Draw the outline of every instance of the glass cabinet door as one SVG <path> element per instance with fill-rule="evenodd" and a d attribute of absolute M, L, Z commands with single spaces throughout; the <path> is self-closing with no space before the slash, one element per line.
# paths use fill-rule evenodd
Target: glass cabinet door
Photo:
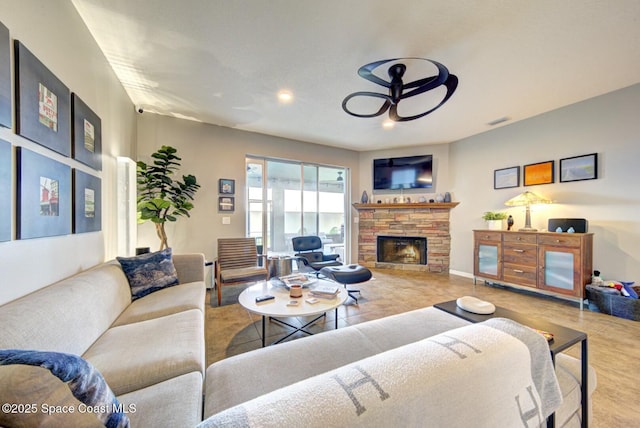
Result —
<path fill-rule="evenodd" d="M 541 261 L 539 276 L 539 287 L 545 289 L 565 294 L 574 295 L 575 286 L 577 274 L 579 271 L 578 261 L 579 259 L 577 250 L 564 248 L 555 248 L 551 246 L 540 246 L 539 260 Z"/>
<path fill-rule="evenodd" d="M 501 245 L 497 243 L 488 243 L 478 242 L 475 249 L 476 253 L 474 271 L 474 275 L 496 279 L 501 279 Z"/>

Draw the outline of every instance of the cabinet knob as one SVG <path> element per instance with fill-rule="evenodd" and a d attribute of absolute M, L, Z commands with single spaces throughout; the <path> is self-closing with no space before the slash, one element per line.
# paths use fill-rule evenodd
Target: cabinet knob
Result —
<path fill-rule="evenodd" d="M 519 241 L 523 238 L 520 237 L 515 238 Z"/>
<path fill-rule="evenodd" d="M 560 243 L 561 241 L 562 240 L 558 239 L 557 238 L 556 243 Z"/>

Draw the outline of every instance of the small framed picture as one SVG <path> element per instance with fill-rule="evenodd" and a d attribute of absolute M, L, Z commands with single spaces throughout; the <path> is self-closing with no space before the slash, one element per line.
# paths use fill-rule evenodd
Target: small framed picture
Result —
<path fill-rule="evenodd" d="M 520 183 L 520 169 L 519 165 L 514 167 L 506 168 L 502 169 L 494 170 L 494 189 L 501 189 L 508 188 L 519 187 Z"/>
<path fill-rule="evenodd" d="M 81 100 L 77 94 L 72 93 L 71 100 L 73 122 L 72 131 L 72 152 L 73 158 L 85 164 L 98 171 L 102 170 L 101 147 L 101 119 Z"/>
<path fill-rule="evenodd" d="M 523 168 L 523 185 L 525 186 L 545 184 L 549 184 L 554 183 L 554 167 L 555 161 L 549 161 L 526 165 Z"/>
<path fill-rule="evenodd" d="M 590 154 L 560 159 L 560 182 L 566 182 L 587 180 L 598 179 L 597 168 L 597 153 Z"/>
<path fill-rule="evenodd" d="M 235 210 L 235 206 L 234 197 L 219 197 L 219 211 L 226 212 L 232 212 Z"/>
<path fill-rule="evenodd" d="M 235 180 L 231 179 L 219 179 L 219 193 L 222 194 L 234 194 L 235 192 Z"/>

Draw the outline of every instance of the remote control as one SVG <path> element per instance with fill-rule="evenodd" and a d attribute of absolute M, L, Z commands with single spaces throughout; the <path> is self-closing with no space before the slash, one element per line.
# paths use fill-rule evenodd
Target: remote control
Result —
<path fill-rule="evenodd" d="M 271 295 L 264 295 L 256 297 L 256 303 L 264 302 L 267 301 L 275 299 L 275 296 Z"/>

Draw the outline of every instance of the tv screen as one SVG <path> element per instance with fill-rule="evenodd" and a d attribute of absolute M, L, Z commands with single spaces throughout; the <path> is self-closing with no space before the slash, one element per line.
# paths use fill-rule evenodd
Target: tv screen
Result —
<path fill-rule="evenodd" d="M 421 156 L 400 157 L 380 159 L 374 159 L 373 164 L 373 190 L 385 190 L 425 188 L 431 188 L 433 183 L 432 170 L 432 155 L 423 155 Z"/>

